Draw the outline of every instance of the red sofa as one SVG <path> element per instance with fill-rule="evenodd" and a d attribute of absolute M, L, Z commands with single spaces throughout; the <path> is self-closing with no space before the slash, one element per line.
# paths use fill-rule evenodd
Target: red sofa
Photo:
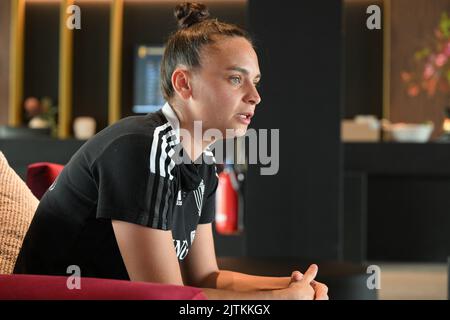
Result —
<path fill-rule="evenodd" d="M 80 278 L 80 288 L 70 290 L 69 288 L 73 278 L 61 276 L 29 275 L 0 275 L 0 300 L 97 300 L 204 300 L 206 298 L 201 289 L 187 286 L 180 286 L 106 279 L 86 278 Z M 32 164 L 28 167 L 26 183 L 36 197 L 40 199 L 65 166 L 46 162 Z"/>
<path fill-rule="evenodd" d="M 60 276 L 24 275 L 0 275 L 0 300 L 205 300 L 206 298 L 201 289 L 191 287 L 129 281 L 89 278 L 79 278 L 79 288 L 69 289 L 74 286 L 71 278 Z"/>

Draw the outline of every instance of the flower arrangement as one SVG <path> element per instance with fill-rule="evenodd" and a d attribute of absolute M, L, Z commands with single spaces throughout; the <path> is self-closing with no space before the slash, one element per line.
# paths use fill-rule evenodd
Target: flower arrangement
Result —
<path fill-rule="evenodd" d="M 447 13 L 442 13 L 439 25 L 434 31 L 434 37 L 431 45 L 425 47 L 420 50 L 415 52 L 414 57 L 415 71 L 401 71 L 401 78 L 406 86 L 407 94 L 413 98 L 424 92 L 430 97 L 434 96 L 437 92 L 450 93 L 450 19 Z"/>
<path fill-rule="evenodd" d="M 53 105 L 52 99 L 48 97 L 44 97 L 40 100 L 34 97 L 29 97 L 24 101 L 25 117 L 28 123 L 28 127 L 37 129 L 40 128 L 49 128 L 53 137 L 57 137 L 57 106 Z"/>

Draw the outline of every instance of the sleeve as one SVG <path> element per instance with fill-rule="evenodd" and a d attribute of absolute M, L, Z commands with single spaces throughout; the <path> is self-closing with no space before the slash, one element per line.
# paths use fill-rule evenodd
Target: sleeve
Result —
<path fill-rule="evenodd" d="M 200 219 L 198 224 L 204 224 L 211 223 L 215 220 L 216 196 L 216 192 L 218 185 L 218 178 L 216 166 L 215 164 L 211 166 L 210 174 L 209 177 L 210 183 L 208 183 L 209 187 L 207 191 Z"/>
<path fill-rule="evenodd" d="M 152 146 L 153 141 L 146 135 L 131 134 L 119 137 L 112 142 L 103 150 L 98 158 L 94 161 L 92 169 L 98 188 L 98 200 L 96 214 L 96 218 L 116 219 L 157 229 L 168 230 L 172 229 L 173 219 L 172 215 L 173 211 L 174 185 L 173 177 L 170 173 L 170 157 L 165 158 L 160 148 Z"/>

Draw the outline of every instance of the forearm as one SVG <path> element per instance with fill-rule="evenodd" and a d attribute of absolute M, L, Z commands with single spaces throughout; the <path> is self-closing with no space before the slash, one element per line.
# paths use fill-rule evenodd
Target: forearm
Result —
<path fill-rule="evenodd" d="M 206 297 L 210 300 L 275 300 L 280 299 L 275 291 L 270 290 L 262 291 L 253 291 L 243 292 L 228 290 L 208 288 L 201 288 Z"/>
<path fill-rule="evenodd" d="M 204 287 L 237 292 L 267 291 L 270 290 L 283 289 L 288 287 L 290 281 L 290 277 L 275 277 L 257 276 L 236 272 L 224 270 L 218 270 L 220 271 L 208 278 L 208 283 Z"/>

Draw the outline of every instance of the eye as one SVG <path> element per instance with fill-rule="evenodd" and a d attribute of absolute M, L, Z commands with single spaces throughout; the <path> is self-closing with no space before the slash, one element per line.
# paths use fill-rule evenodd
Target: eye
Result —
<path fill-rule="evenodd" d="M 259 82 L 254 82 L 254 86 L 257 88 L 261 87 L 260 86 L 260 82 L 258 81 Z"/>
<path fill-rule="evenodd" d="M 231 77 L 230 78 L 230 82 L 231 80 L 232 84 L 237 85 L 241 84 L 241 78 L 238 76 L 233 76 Z"/>

